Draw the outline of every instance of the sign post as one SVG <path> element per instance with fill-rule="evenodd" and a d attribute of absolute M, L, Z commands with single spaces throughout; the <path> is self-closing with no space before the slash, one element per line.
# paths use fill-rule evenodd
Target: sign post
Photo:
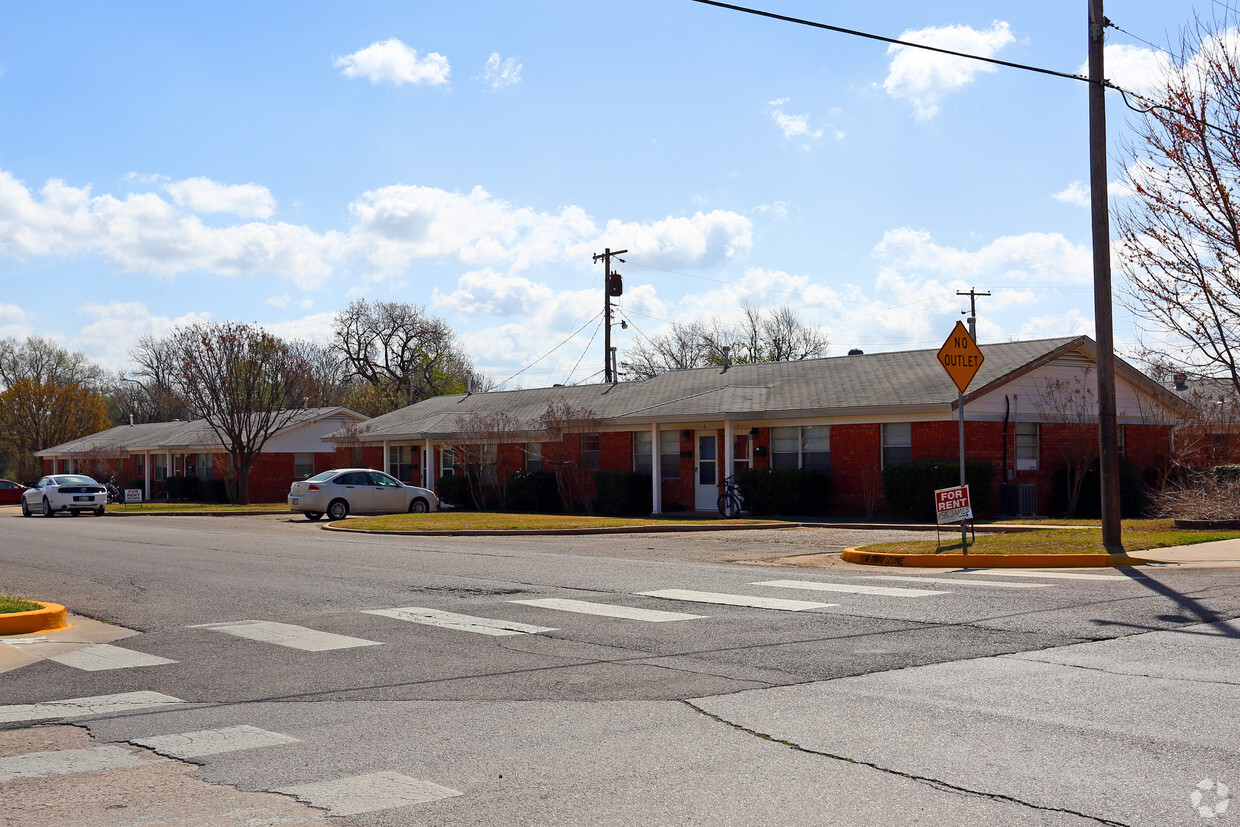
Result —
<path fill-rule="evenodd" d="M 957 321 L 954 329 L 938 352 L 937 359 L 947 372 L 958 389 L 960 486 L 966 490 L 966 503 L 967 495 L 965 464 L 964 413 L 964 393 L 984 361 L 984 357 L 973 338 L 961 322 Z M 961 522 L 961 551 L 967 555 L 967 522 Z M 968 519 L 972 520 L 972 513 L 970 508 Z"/>

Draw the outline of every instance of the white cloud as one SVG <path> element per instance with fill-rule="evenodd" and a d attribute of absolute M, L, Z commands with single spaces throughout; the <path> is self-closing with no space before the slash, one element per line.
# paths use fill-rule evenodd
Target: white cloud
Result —
<path fill-rule="evenodd" d="M 773 120 L 782 132 L 785 140 L 800 137 L 808 137 L 817 138 L 823 135 L 823 129 L 810 130 L 808 115 L 790 115 L 777 108 L 772 113 Z"/>
<path fill-rule="evenodd" d="M 1068 187 L 1061 191 L 1052 195 L 1052 197 L 1059 201 L 1077 206 L 1088 207 L 1091 203 L 1091 199 L 1090 188 L 1079 181 L 1073 181 Z"/>
<path fill-rule="evenodd" d="M 298 339 L 317 342 L 327 342 L 331 336 L 336 313 L 332 311 L 310 315 L 299 319 L 274 322 L 264 322 L 263 328 L 277 336 L 287 339 Z"/>
<path fill-rule="evenodd" d="M 790 202 L 780 200 L 769 204 L 760 205 L 754 208 L 754 212 L 763 215 L 772 215 L 777 218 L 782 219 L 786 219 L 793 206 Z"/>
<path fill-rule="evenodd" d="M 1064 313 L 1029 318 L 1020 328 L 1019 332 L 1013 337 L 1018 340 L 1082 335 L 1095 336 L 1095 327 L 1093 319 L 1086 316 L 1078 309 L 1072 309 Z"/>
<path fill-rule="evenodd" d="M 0 338 L 24 338 L 32 334 L 33 330 L 30 314 L 18 305 L 0 303 Z"/>
<path fill-rule="evenodd" d="M 1026 281 L 1092 284 L 1092 260 L 1089 246 L 1072 244 L 1059 233 L 1032 233 L 1001 237 L 975 251 L 969 251 L 939 245 L 933 242 L 928 232 L 905 227 L 888 231 L 874 250 L 875 256 L 884 262 L 884 266 L 905 272 L 912 271 L 935 273 L 948 277 L 980 282 L 984 279 L 996 283 Z"/>
<path fill-rule="evenodd" d="M 502 59 L 497 52 L 493 52 L 479 72 L 477 78 L 493 92 L 510 86 L 514 86 L 520 83 L 522 66 L 515 58 Z"/>
<path fill-rule="evenodd" d="M 449 82 L 450 67 L 448 59 L 440 54 L 431 51 L 424 56 L 395 37 L 384 41 L 378 41 L 352 54 L 336 59 L 333 64 L 348 78 L 367 78 L 373 83 L 390 82 L 398 85 L 407 83 L 430 85 L 443 85 Z"/>
<path fill-rule="evenodd" d="M 167 184 L 165 188 L 172 195 L 174 203 L 191 211 L 201 213 L 230 213 L 249 218 L 268 218 L 275 212 L 275 200 L 267 188 L 253 183 L 238 185 L 225 185 L 203 177 L 197 177 Z"/>
<path fill-rule="evenodd" d="M 996 67 L 985 63 L 936 53 L 925 50 L 892 44 L 886 53 L 893 55 L 883 87 L 893 98 L 908 100 L 913 106 L 917 119 L 929 119 L 937 114 L 940 101 L 947 95 L 971 83 L 980 72 L 994 72 Z M 958 25 L 904 31 L 900 40 L 991 58 L 1014 40 L 1008 23 L 997 20 L 989 31 Z"/>
<path fill-rule="evenodd" d="M 93 319 L 67 340 L 70 349 L 81 351 L 109 370 L 122 371 L 130 368 L 129 353 L 141 335 L 163 335 L 173 328 L 211 319 L 209 314 L 188 313 L 175 318 L 153 314 L 142 302 L 113 302 L 108 304 L 89 303 L 77 308 L 80 314 Z"/>
<path fill-rule="evenodd" d="M 288 292 L 286 292 L 272 296 L 266 299 L 265 303 L 274 307 L 283 309 L 289 307 L 291 302 L 291 298 Z"/>
<path fill-rule="evenodd" d="M 1104 47 L 1103 58 L 1105 77 L 1124 89 L 1142 94 L 1156 93 L 1159 87 L 1164 85 L 1172 66 L 1171 56 L 1164 52 L 1126 44 L 1115 44 Z M 1088 62 L 1084 62 L 1077 71 L 1083 76 L 1088 76 Z"/>

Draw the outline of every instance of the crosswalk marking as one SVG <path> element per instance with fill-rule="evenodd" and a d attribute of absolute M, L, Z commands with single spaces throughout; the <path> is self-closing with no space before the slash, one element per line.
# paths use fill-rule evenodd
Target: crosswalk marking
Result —
<path fill-rule="evenodd" d="M 798 600 L 782 599 L 678 589 L 665 589 L 637 593 L 642 595 L 668 599 L 677 600 L 789 611 L 803 611 L 812 609 L 832 607 L 838 605 Z"/>
<path fill-rule="evenodd" d="M 131 743 L 149 748 L 161 754 L 183 759 L 276 745 L 295 743 L 298 739 L 280 733 L 272 732 L 248 725 L 239 725 L 213 730 L 206 730 L 158 736 L 130 739 Z"/>
<path fill-rule="evenodd" d="M 778 587 L 869 595 L 900 597 L 920 597 L 943 594 L 948 592 L 918 589 L 872 586 L 814 581 L 782 580 L 757 582 L 750 585 Z"/>
<path fill-rule="evenodd" d="M 543 633 L 555 631 L 557 629 L 489 618 L 477 617 L 421 607 L 407 607 L 403 608 L 380 610 L 364 610 L 364 613 L 378 615 L 421 624 L 493 636 L 500 636 Z"/>
<path fill-rule="evenodd" d="M 270 791 L 292 796 L 305 803 L 328 810 L 331 816 L 347 816 L 404 806 L 429 802 L 462 795 L 459 791 L 392 772 L 380 772 L 371 774 L 278 788 Z"/>
<path fill-rule="evenodd" d="M 510 600 L 509 602 L 569 612 L 651 622 L 668 622 L 703 618 L 707 616 L 638 608 L 608 604 L 602 604 L 570 599 L 545 598 L 543 599 L 530 599 Z"/>
<path fill-rule="evenodd" d="M 236 621 L 195 625 L 188 628 L 201 628 L 222 632 L 244 638 L 309 651 L 324 651 L 365 646 L 382 645 L 378 642 L 315 630 L 300 626 L 268 621 Z"/>
<path fill-rule="evenodd" d="M 1051 584 L 1039 583 L 1009 583 L 961 578 L 882 575 L 865 576 L 865 579 L 873 579 L 936 583 L 987 586 L 999 588 L 1041 588 L 1050 587 Z"/>
<path fill-rule="evenodd" d="M 1074 579 L 1132 581 L 1132 579 L 1121 575 L 1080 573 L 1040 570 L 1034 571 L 988 569 L 984 571 L 968 570 L 973 574 L 980 574 L 1015 577 Z"/>
<path fill-rule="evenodd" d="M 95 644 L 76 650 L 52 656 L 46 659 L 74 668 L 86 671 L 95 671 L 172 664 L 176 661 L 108 644 Z"/>
<path fill-rule="evenodd" d="M 151 691 L 137 691 L 108 695 L 76 698 L 32 704 L 0 706 L 0 723 L 57 718 L 65 718 L 130 711 L 160 706 L 182 704 L 181 699 Z"/>
<path fill-rule="evenodd" d="M 164 759 L 144 757 L 140 754 L 118 746 L 108 745 L 77 749 L 28 753 L 0 758 L 0 783 L 20 778 L 38 778 L 79 773 L 131 768 L 160 762 Z"/>

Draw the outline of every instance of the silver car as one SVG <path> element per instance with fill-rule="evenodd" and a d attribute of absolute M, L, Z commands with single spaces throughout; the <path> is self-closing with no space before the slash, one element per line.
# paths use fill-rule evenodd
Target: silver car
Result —
<path fill-rule="evenodd" d="M 36 513 L 50 518 L 60 511 L 67 511 L 75 517 L 82 511 L 91 511 L 97 516 L 104 516 L 107 497 L 107 489 L 89 476 L 72 474 L 56 474 L 42 477 L 35 487 L 25 490 L 22 494 L 21 507 L 23 516 L 29 517 Z"/>
<path fill-rule="evenodd" d="M 425 513 L 439 509 L 439 500 L 433 492 L 424 488 L 408 485 L 381 471 L 361 468 L 348 468 L 326 471 L 309 478 L 292 484 L 288 498 L 290 510 L 304 513 L 310 521 L 318 521 L 325 514 L 332 520 L 340 520 L 351 514 Z"/>

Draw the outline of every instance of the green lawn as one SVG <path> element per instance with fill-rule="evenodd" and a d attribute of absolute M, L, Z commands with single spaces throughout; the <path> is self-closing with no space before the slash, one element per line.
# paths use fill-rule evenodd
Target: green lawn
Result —
<path fill-rule="evenodd" d="M 1095 521 L 1071 521 L 1072 526 L 1088 526 L 1057 529 L 1049 527 L 1045 530 L 1021 533 L 978 535 L 976 543 L 969 545 L 970 554 L 1057 554 L 1108 553 L 1102 543 L 1100 523 Z M 1209 531 L 1176 529 L 1171 519 L 1123 520 L 1121 536 L 1124 551 L 1132 553 L 1144 550 L 1239 538 L 1240 531 Z M 954 526 L 943 534 L 943 545 L 939 547 L 934 539 L 870 545 L 859 549 L 868 553 L 925 554 L 960 551 L 959 528 Z"/>
<path fill-rule="evenodd" d="M 551 515 L 445 511 L 425 514 L 402 514 L 354 518 L 334 524 L 357 530 L 392 531 L 528 530 L 606 528 L 631 526 L 702 525 L 720 525 L 725 523 L 722 519 L 684 520 L 661 518 L 619 518 L 572 515 Z M 727 520 L 726 525 L 745 525 L 765 522 L 760 520 Z"/>
<path fill-rule="evenodd" d="M 42 604 L 31 601 L 4 595 L 0 595 L 0 614 L 22 612 L 39 610 L 43 608 Z"/>

